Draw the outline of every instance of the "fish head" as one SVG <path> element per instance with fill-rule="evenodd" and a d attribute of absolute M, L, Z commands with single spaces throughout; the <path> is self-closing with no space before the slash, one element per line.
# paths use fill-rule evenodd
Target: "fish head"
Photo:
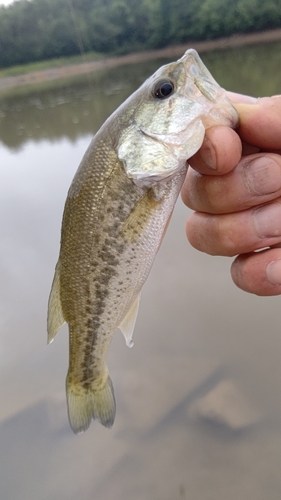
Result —
<path fill-rule="evenodd" d="M 122 162 L 128 177 L 132 178 L 136 184 L 145 185 L 160 181 L 173 175 L 186 164 L 186 161 L 198 151 L 202 144 L 206 129 L 214 125 L 225 125 L 234 128 L 238 125 L 238 115 L 228 98 L 225 90 L 220 87 L 206 67 L 195 50 L 189 49 L 179 61 L 164 66 L 159 69 L 121 106 L 122 110 L 119 120 L 121 131 L 117 147 L 117 155 Z"/>

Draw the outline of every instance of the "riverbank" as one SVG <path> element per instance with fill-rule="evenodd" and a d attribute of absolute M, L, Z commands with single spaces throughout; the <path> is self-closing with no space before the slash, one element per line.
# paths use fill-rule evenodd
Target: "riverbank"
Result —
<path fill-rule="evenodd" d="M 179 57 L 189 48 L 194 48 L 200 53 L 245 45 L 261 43 L 267 43 L 281 40 L 281 29 L 273 30 L 256 33 L 236 35 L 231 37 L 199 42 L 192 42 L 181 45 L 173 46 L 151 51 L 130 54 L 118 57 L 111 57 L 100 60 L 87 62 L 82 62 L 78 64 L 66 65 L 59 67 L 33 71 L 25 74 L 0 78 L 0 90 L 16 87 L 31 85 L 63 78 L 66 79 L 80 74 L 84 74 L 106 68 L 110 68 L 123 65 L 134 64 L 139 62 L 161 58 L 170 59 Z"/>

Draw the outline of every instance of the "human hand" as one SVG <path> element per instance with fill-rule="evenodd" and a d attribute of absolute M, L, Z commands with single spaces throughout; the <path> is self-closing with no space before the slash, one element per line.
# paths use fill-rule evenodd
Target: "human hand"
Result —
<path fill-rule="evenodd" d="M 199 152 L 189 160 L 190 166 L 182 191 L 182 198 L 185 204 L 196 212 L 189 217 L 186 226 L 186 233 L 191 244 L 197 249 L 212 255 L 237 256 L 231 266 L 231 273 L 234 283 L 243 290 L 260 295 L 281 295 L 281 96 L 257 99 L 230 93 L 228 94 L 239 114 L 240 123 L 237 131 L 221 126 L 216 126 L 207 130 L 204 142 Z"/>

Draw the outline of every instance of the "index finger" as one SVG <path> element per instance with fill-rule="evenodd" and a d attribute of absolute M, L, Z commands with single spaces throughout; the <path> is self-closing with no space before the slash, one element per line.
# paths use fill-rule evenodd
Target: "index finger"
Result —
<path fill-rule="evenodd" d="M 217 125 L 206 130 L 203 143 L 199 151 L 192 157 L 188 161 L 188 162 L 192 168 L 201 174 L 210 175 L 223 175 L 233 170 L 240 160 L 242 152 L 242 146 L 241 141 L 237 133 L 229 127 Z"/>
<path fill-rule="evenodd" d="M 239 126 L 237 131 L 242 140 L 258 148 L 269 151 L 277 151 L 281 150 L 281 96 L 274 96 L 257 99 L 256 103 L 251 104 L 243 102 L 237 102 L 233 103 L 239 114 Z"/>

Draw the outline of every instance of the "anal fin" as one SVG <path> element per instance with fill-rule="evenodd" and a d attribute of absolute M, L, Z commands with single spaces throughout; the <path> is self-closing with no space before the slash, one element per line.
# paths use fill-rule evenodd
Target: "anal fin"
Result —
<path fill-rule="evenodd" d="M 132 348 L 134 344 L 132 340 L 133 333 L 137 317 L 139 307 L 140 295 L 141 294 L 139 294 L 132 305 L 130 309 L 126 315 L 123 319 L 121 323 L 118 327 L 122 332 L 125 338 L 127 346 Z"/>

